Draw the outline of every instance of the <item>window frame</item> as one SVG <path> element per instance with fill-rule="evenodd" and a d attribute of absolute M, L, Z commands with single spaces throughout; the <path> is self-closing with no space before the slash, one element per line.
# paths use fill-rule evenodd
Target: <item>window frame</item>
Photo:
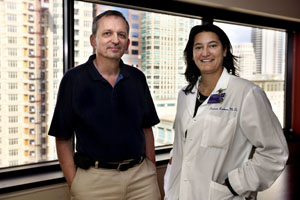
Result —
<path fill-rule="evenodd" d="M 162 4 L 149 1 L 135 1 L 129 0 L 125 2 L 120 0 L 105 1 L 89 0 L 78 0 L 78 1 L 108 5 L 153 12 L 171 14 L 175 16 L 191 16 L 197 18 L 202 16 L 202 24 L 213 23 L 214 20 L 222 20 L 233 23 L 245 24 L 249 25 L 286 30 L 287 36 L 285 86 L 285 110 L 284 125 L 283 129 L 286 135 L 290 134 L 291 130 L 292 98 L 292 86 L 293 54 L 293 33 L 300 30 L 300 23 L 286 20 L 278 19 L 233 11 L 226 10 L 221 8 L 215 8 L 183 2 L 175 1 L 171 1 L 167 4 Z M 5 185 L 0 187 L 0 194 L 37 187 L 65 182 L 58 160 L 25 165 L 14 167 L 0 168 L 0 185 Z M 63 69 L 64 73 L 74 66 L 74 0 L 63 0 Z M 169 153 L 173 145 L 166 145 L 160 146 L 155 149 L 157 160 L 157 166 L 167 164 Z"/>

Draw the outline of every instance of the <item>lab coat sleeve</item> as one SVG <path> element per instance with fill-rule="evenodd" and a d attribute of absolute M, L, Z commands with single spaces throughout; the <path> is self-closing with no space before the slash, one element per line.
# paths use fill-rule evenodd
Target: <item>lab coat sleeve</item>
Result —
<path fill-rule="evenodd" d="M 269 101 L 264 91 L 257 87 L 253 87 L 245 96 L 244 101 L 242 104 L 241 111 L 239 117 L 238 127 L 256 149 L 252 159 L 250 159 L 240 167 L 229 172 L 228 176 L 230 184 L 236 193 L 242 196 L 251 191 L 261 191 L 269 188 L 278 177 L 284 169 L 288 156 L 288 147 L 280 124 L 277 118 L 273 112 Z"/>

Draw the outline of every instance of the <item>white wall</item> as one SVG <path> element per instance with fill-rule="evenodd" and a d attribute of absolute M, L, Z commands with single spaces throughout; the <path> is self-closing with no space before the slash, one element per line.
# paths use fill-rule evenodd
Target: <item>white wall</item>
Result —
<path fill-rule="evenodd" d="M 300 22 L 300 0 L 179 0 L 177 1 L 192 3 L 206 6 L 210 6 L 230 10 L 243 12 L 251 14 L 255 14 L 257 15 L 271 17 L 279 19 L 283 19 L 298 22 Z"/>
<path fill-rule="evenodd" d="M 34 189 L 23 190 L 21 191 L 4 194 L 0 195 L 0 200 L 66 200 L 70 199 L 69 191 L 68 188 L 67 184 L 58 184 L 47 186 L 34 188 Z"/>

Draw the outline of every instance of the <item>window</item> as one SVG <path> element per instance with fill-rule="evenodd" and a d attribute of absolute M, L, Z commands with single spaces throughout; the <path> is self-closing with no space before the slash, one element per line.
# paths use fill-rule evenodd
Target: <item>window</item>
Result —
<path fill-rule="evenodd" d="M 8 129 L 8 133 L 11 134 L 17 134 L 18 132 L 18 127 L 9 127 Z"/>
<path fill-rule="evenodd" d="M 30 156 L 33 157 L 35 156 L 35 152 L 34 151 L 30 151 Z"/>
<path fill-rule="evenodd" d="M 138 50 L 132 50 L 132 54 L 134 55 L 138 55 Z"/>
<path fill-rule="evenodd" d="M 139 15 L 133 14 L 132 16 L 131 14 L 131 19 L 134 20 L 138 20 L 139 19 Z"/>
<path fill-rule="evenodd" d="M 18 32 L 17 31 L 17 26 L 13 25 L 7 25 L 7 32 L 14 33 Z"/>
<path fill-rule="evenodd" d="M 18 138 L 10 138 L 9 140 L 9 144 L 10 146 L 13 145 L 17 145 L 18 143 Z"/>
<path fill-rule="evenodd" d="M 8 83 L 8 89 L 10 90 L 14 90 L 18 89 L 18 84 L 16 83 Z"/>
<path fill-rule="evenodd" d="M 35 111 L 35 110 L 34 106 L 30 106 L 29 108 L 29 112 L 32 113 L 36 112 Z"/>
<path fill-rule="evenodd" d="M 7 50 L 9 58 L 11 56 L 12 57 L 13 56 L 17 56 L 17 48 L 8 48 Z"/>
<path fill-rule="evenodd" d="M 6 4 L 8 9 L 10 9 L 15 10 L 16 8 L 16 2 L 7 2 Z"/>
<path fill-rule="evenodd" d="M 18 154 L 18 149 L 12 149 L 14 150 L 9 150 L 9 156 L 17 156 Z"/>
<path fill-rule="evenodd" d="M 139 24 L 136 24 L 134 23 L 130 26 L 134 29 L 138 29 L 139 28 Z"/>
<path fill-rule="evenodd" d="M 8 40 L 8 44 L 17 44 L 17 37 L 9 37 L 7 38 Z"/>
<path fill-rule="evenodd" d="M 33 61 L 29 61 L 29 68 L 33 69 L 34 67 L 34 62 Z"/>
<path fill-rule="evenodd" d="M 8 78 L 11 79 L 15 79 L 19 76 L 16 75 L 19 73 L 15 72 L 8 72 Z"/>
<path fill-rule="evenodd" d="M 34 140 L 30 140 L 29 143 L 31 145 L 35 145 L 35 141 Z"/>
<path fill-rule="evenodd" d="M 34 18 L 33 15 L 29 15 L 28 18 L 29 23 L 30 22 L 34 22 Z"/>
<path fill-rule="evenodd" d="M 131 45 L 134 46 L 138 46 L 139 44 L 139 42 L 137 41 L 132 41 Z"/>
<path fill-rule="evenodd" d="M 18 163 L 18 160 L 12 160 L 14 161 L 9 161 L 9 166 L 14 166 L 18 165 L 19 161 Z M 0 162 L 0 164 L 1 164 L 1 163 Z"/>
<path fill-rule="evenodd" d="M 34 5 L 31 3 L 28 4 L 28 9 L 32 11 L 34 10 Z"/>
<path fill-rule="evenodd" d="M 164 129 L 159 127 L 158 130 L 158 134 L 157 139 L 158 141 L 162 141 L 163 143 L 165 135 L 164 133 Z"/>
<path fill-rule="evenodd" d="M 30 45 L 34 45 L 34 39 L 33 38 L 29 38 L 28 41 L 28 42 Z"/>
<path fill-rule="evenodd" d="M 29 78 L 30 80 L 34 80 L 35 76 L 34 73 L 29 73 Z"/>
<path fill-rule="evenodd" d="M 11 112 L 17 112 L 18 110 L 18 105 L 8 105 L 8 111 Z"/>
<path fill-rule="evenodd" d="M 31 91 L 35 91 L 35 87 L 34 84 L 29 84 L 29 90 Z"/>
<path fill-rule="evenodd" d="M 35 54 L 33 49 L 29 49 L 29 56 L 34 56 Z"/>
<path fill-rule="evenodd" d="M 34 27 L 33 26 L 29 26 L 28 29 L 29 33 L 34 33 Z"/>
<path fill-rule="evenodd" d="M 185 65 L 182 53 L 185 47 L 191 27 L 201 24 L 201 20 L 156 13 L 126 9 L 121 9 L 117 7 L 115 8 L 124 12 L 125 18 L 129 12 L 133 13 L 129 21 L 131 29 L 131 37 L 136 38 L 140 37 L 140 40 L 132 39 L 130 53 L 126 55 L 126 59 L 137 55 L 141 55 L 141 70 L 145 73 L 152 96 L 161 120 L 161 123 L 154 127 L 158 134 L 155 139 L 157 145 L 163 145 L 172 143 L 173 132 L 172 127 L 175 116 L 177 96 L 180 89 L 187 84 L 183 75 L 185 69 Z M 284 76 L 286 36 L 284 32 L 274 30 L 260 29 L 253 27 L 242 26 L 213 22 L 218 25 L 226 32 L 233 44 L 233 53 L 239 57 L 239 66 L 241 66 L 240 76 L 253 81 L 258 84 L 263 79 L 269 77 L 274 79 L 274 85 L 281 81 L 281 87 L 284 88 Z M 270 99 L 275 112 L 283 123 L 284 99 L 284 91 L 274 91 L 274 86 L 268 90 L 266 83 L 264 88 Z M 93 4 L 97 11 L 105 10 L 106 6 L 98 4 Z M 270 52 L 259 53 L 262 49 L 268 49 Z M 84 30 L 76 29 L 75 34 L 77 35 Z M 276 57 L 264 59 L 268 57 L 267 53 L 274 55 Z M 273 66 L 272 70 L 261 66 Z M 75 52 L 75 59 L 80 54 Z M 280 96 L 280 104 L 277 98 Z M 162 133 L 165 135 L 163 140 Z M 131 65 L 130 59 L 127 59 Z"/>
<path fill-rule="evenodd" d="M 2 154 L 0 154 L 0 168 L 41 162 L 55 160 L 56 156 L 54 138 L 48 139 L 47 133 L 48 129 L 49 121 L 52 117 L 52 112 L 47 113 L 47 105 L 51 108 L 55 106 L 58 88 L 53 88 L 53 83 L 59 84 L 61 78 L 63 74 L 63 12 L 62 5 L 63 1 L 28 1 L 10 0 L 8 1 L 0 1 L 1 15 L 4 23 L 0 24 L 1 33 L 0 38 L 1 43 L 0 48 L 0 60 L 1 64 L 0 71 L 1 76 L 0 81 L 0 95 L 1 119 L 0 128 L 2 131 L 0 135 L 1 140 L 13 148 L 7 149 L 2 148 L 1 143 Z M 40 111 L 42 94 L 43 96 L 44 109 Z M 38 146 L 36 142 L 42 140 L 47 141 L 42 145 Z M 57 66 L 55 69 L 56 77 L 53 77 L 54 68 L 52 62 Z M 25 145 L 24 140 L 28 140 L 29 145 Z M 51 66 L 47 64 L 51 62 Z M 54 49 L 56 52 L 54 56 Z"/>
<path fill-rule="evenodd" d="M 59 83 L 63 73 L 63 45 L 62 1 L 32 1 L 27 7 L 27 20 L 35 21 L 20 26 L 15 24 L 19 19 L 23 19 L 23 14 L 15 11 L 14 5 L 9 5 L 10 9 L 4 9 L 2 14 L 8 23 L 0 24 L 0 29 L 5 31 L 0 35 L 0 41 L 9 41 L 15 45 L 15 39 L 9 40 L 9 37 L 18 37 L 24 35 L 28 38 L 27 44 L 21 44 L 10 46 L 0 45 L 0 72 L 2 76 L 0 80 L 0 104 L 1 108 L 0 125 L 1 134 L 5 135 L 5 139 L 0 136 L 0 141 L 7 141 L 16 142 L 8 139 L 19 139 L 17 145 L 12 145 L 12 149 L 8 150 L 1 147 L 0 154 L 0 168 L 54 160 L 56 156 L 53 138 L 45 136 L 49 127 L 49 123 L 52 118 L 51 113 L 55 105 Z M 176 100 L 178 92 L 186 83 L 183 75 L 185 68 L 182 54 L 191 26 L 203 23 L 199 19 L 134 10 L 133 14 L 129 15 L 129 9 L 122 8 L 128 21 L 132 20 L 130 35 L 137 43 L 132 43 L 133 49 L 129 48 L 129 52 L 136 50 L 139 55 L 131 54 L 124 55 L 124 62 L 136 66 L 145 73 L 153 99 L 162 122 L 153 128 L 156 146 L 172 144 L 174 135 L 172 127 L 176 108 Z M 81 63 L 86 62 L 86 55 L 93 53 L 93 49 L 88 47 L 89 37 L 82 37 L 90 33 L 92 18 L 96 11 L 100 11 L 106 5 L 94 4 L 75 0 L 74 18 L 80 21 L 74 28 L 74 36 L 75 52 L 74 63 Z M 237 55 L 242 55 L 242 66 L 249 66 L 254 64 L 246 58 L 253 57 L 253 52 L 249 51 L 249 44 L 234 44 L 234 50 Z M 278 78 L 270 83 L 260 80 L 256 80 L 257 84 L 271 92 L 275 99 L 276 91 L 283 91 L 285 80 Z M 11 82 L 18 83 L 19 87 L 13 90 L 7 90 L 8 86 L 3 77 Z M 23 76 L 23 71 L 25 74 L 34 73 L 36 80 L 28 80 L 28 76 Z M 42 2 L 42 12 L 37 15 L 36 11 L 41 5 L 35 4 Z M 232 41 L 236 35 L 230 33 L 230 29 L 226 31 Z M 22 137 L 26 137 L 29 145 L 25 146 Z M 19 0 L 9 0 L 19 7 Z M 277 73 L 282 74 L 286 73 L 277 67 Z M 284 36 L 281 46 L 286 46 L 286 40 Z M 283 113 L 284 109 L 279 106 L 276 110 Z M 26 105 L 28 110 L 25 117 L 23 111 Z M 243 77 L 254 74 L 243 72 Z M 23 55 L 23 50 L 27 47 L 27 55 Z M 248 48 L 247 53 L 240 50 L 244 48 Z M 259 68 L 255 67 L 255 73 L 259 73 Z M 7 72 L 18 72 L 17 77 L 12 73 Z M 125 60 L 125 56 L 136 56 L 129 58 Z M 280 102 L 283 94 L 279 94 L 279 98 Z M 283 67 L 286 60 L 281 60 Z M 174 32 L 174 26 L 179 28 Z M 8 1 L 0 1 L 1 4 Z M 72 67 L 66 65 L 66 69 Z M 34 151 L 31 146 L 35 146 Z M 274 31 L 282 33 L 282 31 Z M 262 63 L 266 61 L 262 59 Z"/>
<path fill-rule="evenodd" d="M 11 101 L 17 101 L 18 99 L 18 95 L 16 94 L 8 94 L 8 100 Z"/>
<path fill-rule="evenodd" d="M 174 55 L 177 55 L 177 51 L 183 51 L 185 44 L 176 44 L 178 40 L 187 39 L 190 28 L 197 24 L 201 24 L 201 20 L 182 17 L 178 17 L 170 15 L 160 14 L 136 10 L 132 10 L 124 8 L 113 7 L 97 4 L 86 3 L 78 1 L 75 1 L 75 14 L 74 19 L 79 21 L 74 24 L 74 59 L 76 64 L 86 62 L 87 56 L 84 55 L 80 49 L 87 49 L 80 46 L 84 41 L 90 39 L 84 35 L 86 31 L 90 33 L 90 27 L 82 25 L 79 29 L 78 24 L 84 23 L 88 19 L 77 18 L 80 12 L 86 13 L 86 8 L 90 14 L 93 9 L 96 11 L 95 16 L 104 10 L 111 9 L 115 9 L 121 11 L 128 20 L 131 28 L 131 47 L 124 57 L 124 62 L 128 61 L 127 64 L 138 67 L 145 73 L 148 80 L 149 86 L 155 104 L 160 104 L 161 101 L 165 101 L 164 104 L 175 104 L 172 107 L 157 107 L 160 119 L 162 116 L 165 120 L 160 123 L 157 127 L 160 131 L 160 134 L 168 134 L 169 136 L 163 138 L 173 137 L 173 132 L 169 133 L 166 131 L 172 129 L 172 123 L 168 123 L 174 119 L 175 113 L 174 114 L 176 100 L 178 92 L 177 88 L 183 87 L 185 83 L 182 78 L 174 78 L 175 74 L 179 74 L 184 72 L 184 62 L 180 62 L 180 67 L 170 62 L 174 60 Z M 171 144 L 172 139 L 162 139 L 158 145 Z M 169 48 L 162 47 L 160 41 L 161 38 L 169 42 L 168 44 Z M 155 66 L 154 70 L 146 70 L 144 66 Z M 151 77 L 153 77 L 154 82 L 149 82 Z M 152 24 L 154 20 L 159 26 Z M 182 58 L 182 56 L 176 56 L 178 60 Z M 165 79 L 170 80 L 169 83 L 166 82 Z M 168 71 L 173 71 L 176 73 L 171 73 Z M 179 63 L 177 60 L 173 63 Z M 163 117 L 164 115 L 168 115 L 168 117 Z M 161 72 L 159 74 L 158 68 Z M 79 5 L 79 11 L 77 10 Z M 129 13 L 135 13 L 130 15 Z M 158 65 L 161 65 L 159 69 Z M 150 75 L 155 74 L 154 76 Z"/>
<path fill-rule="evenodd" d="M 18 20 L 17 19 L 17 15 L 15 14 L 7 14 L 7 21 L 11 21 L 10 22 Z"/>
<path fill-rule="evenodd" d="M 31 135 L 35 134 L 35 130 L 34 129 L 30 129 L 30 133 Z"/>
<path fill-rule="evenodd" d="M 285 94 L 284 90 L 285 80 L 285 71 L 286 39 L 286 33 L 278 30 L 273 30 L 236 25 L 221 23 L 214 23 L 225 31 L 231 41 L 234 55 L 238 56 L 239 74 L 240 77 L 250 80 L 261 87 L 266 93 L 272 105 L 272 108 L 282 125 L 283 127 L 284 113 L 284 98 Z M 274 88 L 278 86 L 278 90 Z"/>
<path fill-rule="evenodd" d="M 11 123 L 18 123 L 18 116 L 9 116 L 8 118 L 8 122 Z"/>
<path fill-rule="evenodd" d="M 8 67 L 12 67 L 13 68 L 17 67 L 17 61 L 15 60 L 8 60 Z"/>
<path fill-rule="evenodd" d="M 173 135 L 174 134 L 173 131 L 174 130 L 168 129 L 166 131 L 166 139 L 167 143 L 173 143 L 174 138 Z"/>
<path fill-rule="evenodd" d="M 30 123 L 35 123 L 35 119 L 32 117 L 30 118 L 29 119 Z"/>
<path fill-rule="evenodd" d="M 130 33 L 133 34 L 130 36 L 137 38 L 139 37 L 139 33 L 135 32 Z"/>
<path fill-rule="evenodd" d="M 35 100 L 35 99 L 34 95 L 29 95 L 29 100 L 30 102 L 34 102 Z"/>

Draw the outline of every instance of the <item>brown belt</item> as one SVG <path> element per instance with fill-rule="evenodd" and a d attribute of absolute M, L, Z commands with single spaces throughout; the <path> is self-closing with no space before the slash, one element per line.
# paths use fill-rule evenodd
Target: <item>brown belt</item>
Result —
<path fill-rule="evenodd" d="M 76 166 L 81 168 L 84 169 L 88 169 L 91 167 L 109 169 L 115 169 L 121 171 L 125 171 L 143 162 L 145 156 L 141 156 L 135 159 L 130 159 L 119 162 L 103 162 L 95 161 L 84 155 L 80 153 L 76 152 L 74 156 L 74 161 Z"/>

